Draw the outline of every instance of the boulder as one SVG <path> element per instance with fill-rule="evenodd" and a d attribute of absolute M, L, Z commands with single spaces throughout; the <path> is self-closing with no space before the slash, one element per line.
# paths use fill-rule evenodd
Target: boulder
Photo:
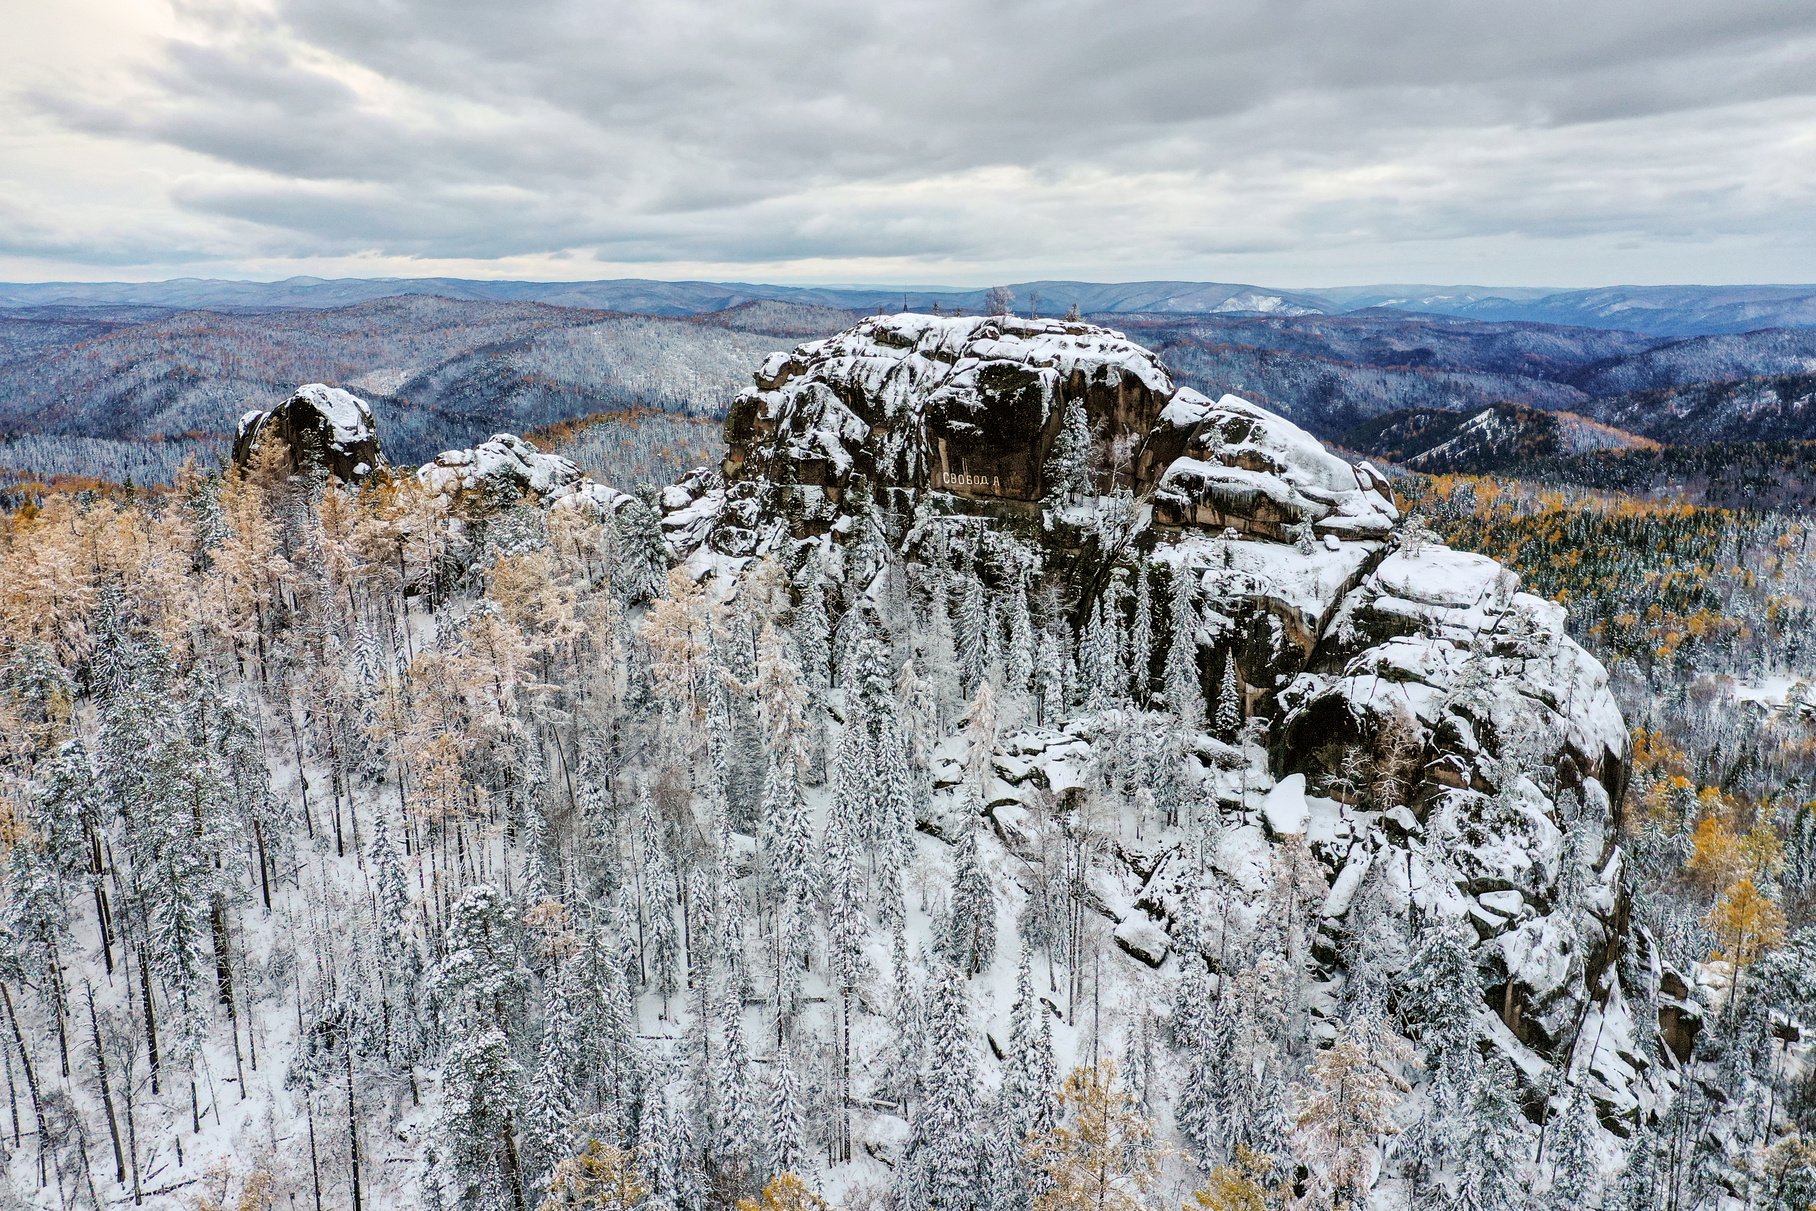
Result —
<path fill-rule="evenodd" d="M 344 390 L 317 383 L 305 385 L 273 410 L 248 412 L 241 418 L 233 450 L 235 466 L 249 467 L 259 443 L 274 440 L 286 445 L 293 467 L 301 474 L 320 469 L 346 483 L 361 483 L 386 465 L 372 409 L 364 400 Z"/>

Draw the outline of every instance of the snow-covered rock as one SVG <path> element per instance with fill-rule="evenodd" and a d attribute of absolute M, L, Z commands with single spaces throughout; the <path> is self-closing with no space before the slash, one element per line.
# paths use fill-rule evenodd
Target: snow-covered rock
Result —
<path fill-rule="evenodd" d="M 239 423 L 232 456 L 237 466 L 248 467 L 261 440 L 279 440 L 286 445 L 293 465 L 300 473 L 319 468 L 347 483 L 360 483 L 386 465 L 373 412 L 366 401 L 342 389 L 317 383 L 300 386 L 292 396 L 271 410 L 246 412 Z"/>
<path fill-rule="evenodd" d="M 731 407 L 726 426 L 728 501 L 757 500 L 764 516 L 788 518 L 789 537 L 800 540 L 838 531 L 855 504 L 846 497 L 861 486 L 901 528 L 930 493 L 954 508 L 1036 518 L 1049 507 L 1059 521 L 1089 521 L 1091 503 L 1056 502 L 1046 468 L 1072 403 L 1082 405 L 1087 425 L 1111 454 L 1093 475 L 1095 492 L 1152 495 L 1156 525 L 1211 526 L 1278 539 L 1305 522 L 1330 540 L 1383 537 L 1398 516 L 1384 480 L 1372 470 L 1352 467 L 1295 426 L 1231 395 L 1215 403 L 1188 388 L 1178 388 L 1155 355 L 1115 331 L 1080 322 L 906 314 L 874 317 L 843 333 L 770 356 Z M 727 519 L 704 539 L 727 554 L 751 553 L 762 539 Z"/>
<path fill-rule="evenodd" d="M 1228 393 L 1215 403 L 1187 387 L 1173 394 L 1149 440 L 1148 457 L 1166 462 L 1155 497 L 1156 520 L 1162 524 L 1225 528 L 1284 540 L 1290 527 L 1306 522 L 1327 539 L 1386 536 L 1399 514 L 1373 470 L 1361 470 L 1325 450 L 1314 438 L 1286 420 Z"/>
<path fill-rule="evenodd" d="M 468 508 L 494 509 L 528 497 L 550 507 L 565 501 L 565 507 L 581 507 L 597 513 L 611 513 L 631 498 L 587 477 L 576 464 L 562 456 L 540 452 L 532 442 L 511 434 L 497 434 L 473 449 L 445 451 L 417 471 L 419 482 L 431 493 Z"/>

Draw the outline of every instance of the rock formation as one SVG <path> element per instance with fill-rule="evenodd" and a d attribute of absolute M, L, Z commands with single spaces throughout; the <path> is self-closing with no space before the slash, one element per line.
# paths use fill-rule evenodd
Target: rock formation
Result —
<path fill-rule="evenodd" d="M 698 575 L 734 576 L 753 559 L 771 554 L 792 573 L 811 551 L 836 576 L 846 609 L 864 610 L 892 566 L 936 559 L 986 526 L 1024 554 L 977 569 L 1000 593 L 1033 567 L 1057 581 L 1076 632 L 1097 616 L 1131 622 L 1136 576 L 1156 585 L 1155 630 L 1172 629 L 1157 600 L 1190 583 L 1197 603 L 1187 620 L 1205 702 L 1234 694 L 1243 727 L 1186 729 L 1187 802 L 1216 805 L 1214 870 L 1263 915 L 1269 847 L 1305 842 L 1325 883 L 1317 915 L 1315 1015 L 1332 1015 L 1346 978 L 1342 941 L 1371 926 L 1353 907 L 1365 898 L 1413 922 L 1456 921 L 1472 927 L 1486 995 L 1479 1033 L 1538 1089 L 1548 1069 L 1573 1062 L 1585 1070 L 1604 1120 L 1620 1131 L 1651 1107 L 1655 1088 L 1616 959 L 1637 942 L 1637 966 L 1653 961 L 1629 930 L 1616 839 L 1629 758 L 1628 735 L 1600 664 L 1565 634 L 1563 608 L 1518 591 L 1518 577 L 1489 558 L 1450 550 L 1398 514 L 1385 479 L 1366 464 L 1352 467 L 1288 421 L 1230 395 L 1216 402 L 1174 384 L 1157 358 L 1117 333 L 1081 323 L 906 315 L 872 318 L 843 334 L 770 356 L 730 410 L 723 473 L 696 472 L 662 497 L 670 551 Z M 980 807 L 1008 848 L 1028 851 L 1038 806 L 1078 793 L 1098 745 L 1163 732 L 1158 633 L 1153 667 L 1135 672 L 1132 690 L 999 739 L 981 805 L 964 790 L 965 738 L 942 743 L 923 828 L 948 835 Z M 1096 898 L 1124 951 L 1153 966 L 1199 945 L 1186 926 L 1202 908 L 1177 829 L 1121 842 Z M 1057 493 L 1047 466 L 1075 404 L 1092 436 L 1091 492 Z"/>
<path fill-rule="evenodd" d="M 260 441 L 277 440 L 287 446 L 293 467 L 303 474 L 318 468 L 346 483 L 359 483 L 386 466 L 372 410 L 365 401 L 344 390 L 319 384 L 306 384 L 271 411 L 250 411 L 241 418 L 233 450 L 234 463 L 241 467 L 248 466 Z"/>
<path fill-rule="evenodd" d="M 489 512 L 526 498 L 549 507 L 560 502 L 597 511 L 613 511 L 629 497 L 589 478 L 566 457 L 541 452 L 532 442 L 512 434 L 497 434 L 473 449 L 445 451 L 417 471 L 419 483 L 453 507 Z"/>

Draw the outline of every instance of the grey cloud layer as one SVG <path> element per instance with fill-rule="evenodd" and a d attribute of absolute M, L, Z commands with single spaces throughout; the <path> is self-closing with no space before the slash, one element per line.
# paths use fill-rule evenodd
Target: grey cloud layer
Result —
<path fill-rule="evenodd" d="M 824 2 L 606 4 L 475 0 L 278 0 L 270 12 L 211 2 L 189 7 L 194 34 L 170 44 L 121 92 L 69 81 L 31 93 L 35 110 L 72 131 L 199 154 L 215 167 L 170 184 L 167 195 L 185 212 L 229 220 L 247 255 L 338 255 L 366 249 L 402 256 L 488 258 L 583 248 L 614 262 L 918 257 L 959 262 L 1065 257 L 1087 242 L 1097 263 L 1123 256 L 1145 263 L 1281 249 L 1490 237 L 1685 240 L 1781 233 L 1806 247 L 1816 153 L 1816 12 L 1806 3 L 1304 3 L 940 2 L 887 6 Z"/>

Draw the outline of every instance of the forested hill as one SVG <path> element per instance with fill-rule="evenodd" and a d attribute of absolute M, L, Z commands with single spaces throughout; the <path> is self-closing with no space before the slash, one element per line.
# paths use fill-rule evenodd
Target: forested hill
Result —
<path fill-rule="evenodd" d="M 4 1173 L 21 1205 L 710 1208 L 836 1206 L 981 1211 L 1086 1205 L 1108 1182 L 1130 1206 L 1188 1201 L 1205 1208 L 1458 1199 L 1464 1206 L 1715 1206 L 1721 1196 L 1798 1197 L 1809 1166 L 1780 1142 L 1809 1115 L 1803 1042 L 1756 1048 L 1766 1026 L 1798 1018 L 1794 836 L 1663 789 L 1658 743 L 1636 752 L 1602 664 L 1567 635 L 1567 614 L 1493 560 L 1442 545 L 1428 515 L 1403 516 L 1384 479 L 1243 399 L 1202 397 L 1135 342 L 1084 322 L 888 316 L 759 360 L 727 420 L 724 459 L 656 493 L 622 494 L 509 437 L 399 470 L 362 460 L 338 483 L 279 419 L 249 425 L 243 465 L 152 498 L 44 497 L 0 527 L 0 798 L 6 810 L 0 1040 L 10 1078 Z M 369 436 L 345 393 L 309 388 L 349 463 Z M 1729 857 L 1662 876 L 1673 839 L 1700 818 L 1697 851 Z"/>

